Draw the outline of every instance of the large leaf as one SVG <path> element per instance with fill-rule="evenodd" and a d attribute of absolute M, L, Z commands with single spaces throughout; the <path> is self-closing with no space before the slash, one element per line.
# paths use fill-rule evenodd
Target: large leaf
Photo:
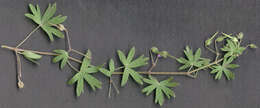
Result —
<path fill-rule="evenodd" d="M 97 72 L 100 68 L 92 66 L 91 64 L 90 66 L 91 60 L 91 53 L 89 49 L 88 52 L 87 52 L 85 57 L 84 58 L 80 68 L 80 71 L 73 76 L 68 82 L 68 84 L 72 85 L 73 84 L 77 82 L 76 92 L 77 96 L 79 96 L 83 93 L 84 89 L 84 81 L 86 81 L 91 88 L 92 88 L 95 92 L 96 88 L 101 88 L 102 84 L 100 81 L 90 74 Z"/>
<path fill-rule="evenodd" d="M 129 52 L 127 58 L 125 55 L 122 51 L 118 50 L 118 55 L 120 60 L 124 66 L 124 70 L 123 75 L 121 82 L 121 86 L 124 86 L 127 82 L 129 78 L 130 75 L 137 83 L 142 85 L 143 83 L 142 79 L 143 77 L 137 72 L 132 68 L 135 68 L 140 67 L 145 65 L 148 64 L 147 62 L 149 58 L 148 57 L 144 57 L 143 55 L 134 60 L 133 60 L 135 52 L 135 47 L 133 47 Z"/>
<path fill-rule="evenodd" d="M 193 51 L 187 46 L 186 45 L 186 50 L 184 50 L 184 54 L 186 55 L 186 58 L 181 57 L 177 59 L 178 62 L 182 64 L 183 64 L 180 68 L 179 66 L 179 70 L 183 70 L 193 67 L 201 67 L 208 64 L 210 60 L 205 58 L 201 58 L 200 55 L 201 57 L 201 50 L 200 48 L 196 50 L 195 54 L 193 54 Z"/>
<path fill-rule="evenodd" d="M 226 39 L 227 43 L 226 44 L 223 48 L 220 49 L 225 52 L 226 52 L 224 56 L 225 58 L 229 57 L 233 56 L 231 57 L 236 57 L 242 54 L 243 52 L 246 48 L 241 46 L 240 45 L 238 42 L 235 42 L 230 39 Z"/>
<path fill-rule="evenodd" d="M 43 16 L 41 14 L 40 7 L 37 5 L 35 6 L 31 4 L 29 4 L 29 7 L 32 13 L 26 13 L 25 16 L 32 20 L 42 28 L 46 33 L 51 41 L 55 40 L 54 39 L 53 35 L 58 37 L 60 38 L 64 38 L 64 34 L 58 29 L 53 26 L 56 25 L 63 23 L 67 18 L 68 17 L 60 15 L 53 17 L 56 11 L 56 3 L 53 4 L 49 4 L 49 5 L 45 12 Z"/>
<path fill-rule="evenodd" d="M 167 79 L 160 82 L 158 80 L 151 76 L 149 76 L 149 79 L 143 78 L 144 82 L 150 84 L 142 90 L 143 93 L 147 93 L 145 94 L 148 95 L 153 91 L 155 92 L 155 103 L 159 103 L 162 106 L 164 102 L 164 94 L 169 100 L 172 97 L 176 97 L 174 91 L 173 91 L 169 88 L 174 87 L 175 87 L 179 85 L 179 83 L 173 82 L 172 83 L 173 78 L 172 77 Z"/>
<path fill-rule="evenodd" d="M 214 74 L 215 74 L 215 78 L 216 80 L 220 80 L 223 74 L 224 72 L 224 74 L 228 80 L 230 80 L 234 79 L 235 76 L 233 75 L 235 74 L 228 69 L 233 69 L 239 67 L 239 65 L 235 64 L 231 64 L 232 60 L 233 62 L 234 57 L 228 57 L 230 58 L 225 58 L 222 64 L 223 65 L 216 65 L 212 66 L 212 71 L 209 73 Z"/>

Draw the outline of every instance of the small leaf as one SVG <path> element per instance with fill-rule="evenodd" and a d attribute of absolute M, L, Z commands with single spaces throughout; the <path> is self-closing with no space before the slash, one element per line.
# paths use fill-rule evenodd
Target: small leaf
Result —
<path fill-rule="evenodd" d="M 112 59 L 110 59 L 109 64 L 109 68 L 111 72 L 114 72 L 115 70 L 114 60 Z"/>
<path fill-rule="evenodd" d="M 68 53 L 64 50 L 54 50 L 53 52 L 57 53 L 58 55 L 52 59 L 53 64 L 54 63 L 61 62 L 60 65 L 60 69 L 63 69 L 66 64 L 67 64 L 69 57 Z"/>
<path fill-rule="evenodd" d="M 177 62 L 182 63 L 180 64 L 184 64 L 180 67 L 179 66 L 179 70 L 183 70 L 188 69 L 194 67 L 194 68 L 196 67 L 198 68 L 204 66 L 208 64 L 210 60 L 205 58 L 201 58 L 200 55 L 201 57 L 201 50 L 199 47 L 196 51 L 194 55 L 193 52 L 189 47 L 190 46 L 186 46 L 186 50 L 184 50 L 184 54 L 186 55 L 186 58 L 181 57 L 177 59 Z"/>
<path fill-rule="evenodd" d="M 35 61 L 41 59 L 42 56 L 38 54 L 34 53 L 30 51 L 25 51 L 21 53 L 23 54 L 22 55 L 28 60 L 38 65 L 39 65 L 39 63 Z"/>
<path fill-rule="evenodd" d="M 22 54 L 26 57 L 31 59 L 35 59 L 36 60 L 41 59 L 42 56 L 38 54 L 34 53 L 30 51 L 24 51 Z"/>

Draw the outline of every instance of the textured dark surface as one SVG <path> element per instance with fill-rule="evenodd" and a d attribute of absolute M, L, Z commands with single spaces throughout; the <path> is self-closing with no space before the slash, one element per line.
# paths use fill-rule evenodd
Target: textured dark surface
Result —
<path fill-rule="evenodd" d="M 111 57 L 116 58 L 116 49 L 128 49 L 135 45 L 139 55 L 143 53 L 147 54 L 148 49 L 152 46 L 158 46 L 160 49 L 167 50 L 175 56 L 183 56 L 183 50 L 184 46 L 189 45 L 194 49 L 202 47 L 205 39 L 217 30 L 230 33 L 244 32 L 245 36 L 244 43 L 254 42 L 259 45 L 260 41 L 259 33 L 260 19 L 260 1 L 254 0 L 166 0 L 61 0 L 57 2 L 57 12 L 68 16 L 68 20 L 63 24 L 69 29 L 73 48 L 83 51 L 87 49 L 92 49 L 94 64 L 102 64 Z M 59 70 L 58 64 L 51 64 L 51 57 L 45 57 L 40 61 L 41 65 L 35 66 L 22 58 L 22 69 L 25 88 L 18 91 L 16 84 L 16 68 L 14 54 L 8 50 L 0 49 L 0 108 L 78 108 L 82 107 L 95 108 L 156 108 L 160 105 L 154 104 L 153 95 L 145 96 L 140 92 L 142 88 L 137 85 L 130 80 L 126 86 L 120 89 L 120 95 L 116 95 L 112 91 L 112 99 L 107 99 L 108 79 L 100 74 L 96 76 L 103 82 L 103 89 L 93 92 L 89 88 L 85 88 L 84 94 L 80 97 L 76 98 L 74 92 L 74 86 L 70 86 L 66 84 L 67 80 L 72 77 L 73 73 L 67 66 L 64 70 Z M 255 50 L 248 50 L 235 62 L 242 66 L 235 70 L 236 78 L 232 81 L 227 81 L 223 79 L 219 81 L 215 81 L 208 71 L 202 71 L 197 79 L 192 79 L 176 75 L 175 80 L 181 83 L 180 87 L 174 88 L 177 98 L 166 101 L 163 107 L 166 108 L 260 108 L 260 90 L 260 64 L 259 49 Z M 5 44 L 14 46 L 26 36 L 33 28 L 36 25 L 24 17 L 24 13 L 28 12 L 27 5 L 32 1 L 12 0 L 0 0 L 0 44 Z M 55 42 L 50 43 L 44 33 L 40 30 L 35 33 L 22 47 L 29 49 L 35 49 L 43 51 L 49 51 L 59 48 L 64 48 L 64 40 L 58 38 Z M 161 60 L 154 71 L 176 71 L 178 64 L 172 60 Z M 42 10 L 46 8 L 48 3 L 52 3 L 55 1 L 47 0 L 33 1 L 32 3 L 39 4 Z M 204 57 L 213 57 L 211 53 L 203 48 L 202 52 Z M 113 76 L 119 86 L 120 76 Z M 167 76 L 158 76 L 159 78 L 163 79 Z"/>

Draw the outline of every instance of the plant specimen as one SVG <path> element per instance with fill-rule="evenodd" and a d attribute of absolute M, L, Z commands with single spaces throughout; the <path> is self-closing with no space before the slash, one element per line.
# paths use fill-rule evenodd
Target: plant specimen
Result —
<path fill-rule="evenodd" d="M 201 48 L 199 48 L 194 52 L 191 47 L 187 46 L 184 50 L 185 57 L 176 57 L 172 55 L 167 51 L 161 51 L 156 47 L 151 47 L 148 58 L 143 55 L 135 58 L 135 47 L 132 47 L 126 56 L 123 51 L 119 50 L 117 52 L 118 57 L 122 66 L 118 67 L 115 66 L 115 61 L 112 59 L 109 60 L 107 69 L 105 65 L 93 65 L 91 62 L 93 59 L 90 49 L 85 53 L 79 51 L 72 48 L 68 31 L 62 23 L 66 20 L 67 17 L 62 15 L 54 16 L 56 11 L 56 4 L 50 4 L 43 14 L 42 14 L 38 5 L 29 4 L 30 13 L 26 13 L 25 16 L 32 20 L 37 24 L 37 27 L 32 30 L 18 45 L 14 47 L 3 45 L 0 47 L 14 51 L 17 63 L 17 80 L 18 88 L 24 88 L 24 83 L 22 80 L 22 66 L 20 56 L 24 57 L 31 62 L 38 64 L 37 61 L 41 59 L 45 55 L 54 57 L 52 60 L 53 63 L 60 63 L 60 69 L 62 69 L 66 66 L 69 66 L 72 70 L 76 72 L 74 76 L 66 82 L 70 85 L 76 84 L 76 95 L 79 96 L 84 92 L 84 81 L 91 87 L 93 91 L 102 87 L 102 82 L 92 75 L 100 72 L 104 75 L 109 78 L 109 91 L 108 96 L 110 96 L 112 85 L 118 94 L 120 92 L 112 79 L 112 75 L 122 75 L 121 86 L 125 86 L 129 78 L 132 78 L 139 86 L 146 85 L 141 91 L 147 95 L 149 95 L 153 92 L 155 96 L 155 102 L 162 106 L 166 96 L 169 100 L 172 97 L 176 97 L 175 93 L 171 88 L 176 87 L 180 84 L 173 81 L 172 77 L 161 81 L 157 80 L 153 75 L 161 75 L 176 76 L 180 75 L 192 78 L 197 78 L 198 73 L 207 69 L 211 71 L 208 72 L 213 75 L 215 80 L 220 80 L 224 76 L 227 80 L 231 80 L 235 78 L 235 74 L 231 70 L 240 66 L 234 63 L 234 60 L 238 58 L 247 48 L 257 48 L 257 45 L 251 43 L 246 45 L 242 45 L 242 42 L 244 35 L 243 33 L 233 34 L 229 34 L 216 32 L 215 34 L 205 41 L 205 47 L 210 51 L 216 55 L 216 57 L 212 59 L 212 58 L 201 57 Z M 53 42 L 56 35 L 59 38 L 66 38 L 67 42 L 67 49 L 57 49 L 50 52 L 46 52 L 24 49 L 20 48 L 32 35 L 36 30 L 42 29 L 47 35 L 50 41 Z M 178 68 L 181 72 L 154 72 L 152 71 L 156 66 L 160 59 L 166 59 L 169 58 L 183 65 Z M 137 68 L 145 66 L 149 64 L 149 58 L 151 63 L 149 69 L 146 71 L 141 72 L 136 69 Z M 79 60 L 69 55 L 72 53 L 76 53 L 82 56 L 84 60 Z M 81 65 L 79 69 L 73 66 L 71 62 L 75 62 Z"/>

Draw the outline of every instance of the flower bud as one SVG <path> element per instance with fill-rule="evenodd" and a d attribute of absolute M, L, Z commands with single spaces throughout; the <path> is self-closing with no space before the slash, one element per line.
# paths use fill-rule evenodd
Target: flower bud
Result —
<path fill-rule="evenodd" d="M 225 36 L 221 36 L 217 38 L 216 41 L 218 42 L 222 42 L 226 37 Z"/>
<path fill-rule="evenodd" d="M 212 39 L 210 38 L 205 41 L 205 46 L 209 46 L 212 42 Z"/>
<path fill-rule="evenodd" d="M 250 49 L 251 48 L 255 48 L 253 49 L 258 48 L 255 44 L 249 44 Z"/>
<path fill-rule="evenodd" d="M 158 52 L 159 54 L 159 51 L 157 47 L 152 47 L 151 50 L 152 52 L 157 54 Z"/>
<path fill-rule="evenodd" d="M 168 54 L 168 52 L 167 51 L 164 51 L 160 52 L 160 55 L 165 58 L 167 58 Z"/>
<path fill-rule="evenodd" d="M 241 32 L 237 35 L 238 40 L 239 39 L 243 39 L 244 34 Z"/>

